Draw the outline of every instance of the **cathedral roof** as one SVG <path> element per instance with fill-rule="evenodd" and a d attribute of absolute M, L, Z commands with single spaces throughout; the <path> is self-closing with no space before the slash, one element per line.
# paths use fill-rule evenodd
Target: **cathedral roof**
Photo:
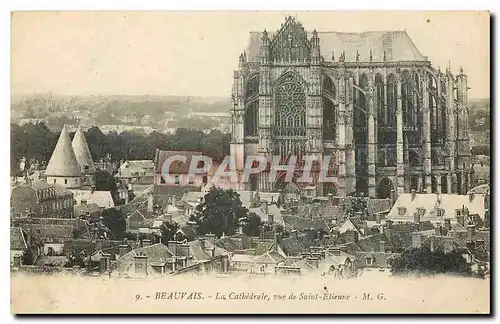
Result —
<path fill-rule="evenodd" d="M 89 148 L 83 132 L 79 126 L 76 132 L 73 140 L 72 145 L 77 161 L 81 168 L 82 173 L 92 174 L 96 172 L 95 168 Z M 88 170 L 86 172 L 83 166 L 88 166 Z"/>
<path fill-rule="evenodd" d="M 81 176 L 81 171 L 76 158 L 70 139 L 69 134 L 65 126 L 64 125 L 55 148 L 47 166 L 45 173 L 45 175 L 50 176 L 73 177 L 77 177 Z"/>
<path fill-rule="evenodd" d="M 332 61 L 332 52 L 337 62 L 341 53 L 345 51 L 345 62 L 356 62 L 356 57 L 359 52 L 359 62 L 370 62 L 370 50 L 372 53 L 372 62 L 384 62 L 384 50 L 387 62 L 412 61 L 427 61 L 427 58 L 421 54 L 411 39 L 405 31 L 371 31 L 369 32 L 356 33 L 338 32 L 317 32 L 320 42 L 320 50 L 326 61 Z M 250 39 L 246 54 L 248 62 L 259 62 L 262 32 L 250 32 Z M 275 33 L 268 32 L 269 39 L 272 42 Z M 310 41 L 313 35 L 313 32 L 307 32 L 307 37 Z"/>

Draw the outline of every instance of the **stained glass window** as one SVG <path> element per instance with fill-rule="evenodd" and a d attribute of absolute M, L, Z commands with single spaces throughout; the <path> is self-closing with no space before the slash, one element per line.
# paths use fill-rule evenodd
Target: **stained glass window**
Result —
<path fill-rule="evenodd" d="M 277 136 L 305 136 L 305 130 L 306 112 L 305 108 L 306 102 L 306 96 L 301 84 L 294 79 L 293 76 L 289 76 L 277 87 L 275 99 L 276 105 L 276 119 L 275 121 Z"/>
<path fill-rule="evenodd" d="M 302 85 L 296 75 L 290 73 L 286 75 L 275 89 L 275 105 L 276 109 L 275 118 L 276 154 L 283 156 L 290 154 L 301 156 L 304 152 L 306 131 L 306 95 Z"/>

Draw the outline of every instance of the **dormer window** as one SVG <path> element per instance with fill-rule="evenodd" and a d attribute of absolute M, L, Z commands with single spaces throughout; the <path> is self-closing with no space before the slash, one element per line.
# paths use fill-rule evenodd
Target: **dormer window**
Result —
<path fill-rule="evenodd" d="M 178 175 L 176 175 L 175 178 L 175 184 L 180 184 L 180 180 Z"/>
<path fill-rule="evenodd" d="M 403 216 L 405 215 L 407 210 L 406 207 L 398 207 L 398 214 L 399 216 Z"/>
<path fill-rule="evenodd" d="M 374 258 L 370 256 L 371 257 L 366 257 L 365 260 L 365 264 L 368 266 L 372 266 L 374 261 Z"/>
<path fill-rule="evenodd" d="M 462 215 L 461 209 L 455 209 L 455 213 L 456 217 L 458 217 Z"/>
<path fill-rule="evenodd" d="M 436 209 L 436 211 L 437 217 L 441 218 L 444 217 L 444 210 L 441 208 L 440 208 Z"/>

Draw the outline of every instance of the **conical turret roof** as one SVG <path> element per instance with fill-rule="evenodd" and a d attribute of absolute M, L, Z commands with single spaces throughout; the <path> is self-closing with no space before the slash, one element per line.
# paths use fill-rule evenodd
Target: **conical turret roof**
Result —
<path fill-rule="evenodd" d="M 85 174 L 92 174 L 96 172 L 95 168 L 91 154 L 84 134 L 80 127 L 77 130 L 73 139 L 72 146 L 78 163 L 81 169 L 81 172 Z M 85 170 L 85 166 L 89 166 L 87 170 Z"/>
<path fill-rule="evenodd" d="M 72 177 L 77 177 L 81 176 L 81 172 L 70 140 L 69 133 L 64 125 L 53 153 L 45 171 L 45 175 L 49 176 Z"/>

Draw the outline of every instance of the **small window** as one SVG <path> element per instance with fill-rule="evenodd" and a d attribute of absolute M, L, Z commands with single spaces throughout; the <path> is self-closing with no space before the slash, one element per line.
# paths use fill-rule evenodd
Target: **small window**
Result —
<path fill-rule="evenodd" d="M 87 173 L 89 171 L 89 167 L 90 166 L 86 165 L 85 164 L 84 169 Z"/>
<path fill-rule="evenodd" d="M 204 161 L 198 161 L 197 166 L 197 168 L 203 168 L 205 164 Z"/>
<path fill-rule="evenodd" d="M 56 179 L 53 179 L 53 183 L 56 183 Z"/>
<path fill-rule="evenodd" d="M 78 179 L 75 179 L 74 183 L 76 184 L 78 181 Z"/>
<path fill-rule="evenodd" d="M 455 210 L 455 214 L 458 218 L 458 216 L 461 216 L 461 209 L 457 209 Z"/>
<path fill-rule="evenodd" d="M 66 185 L 68 181 L 67 180 L 66 178 L 64 181 L 64 182 Z"/>
<path fill-rule="evenodd" d="M 178 175 L 176 175 L 175 178 L 175 184 L 180 184 L 180 180 Z"/>
<path fill-rule="evenodd" d="M 161 184 L 165 184 L 166 182 L 163 176 L 160 176 L 160 182 Z"/>
<path fill-rule="evenodd" d="M 404 207 L 398 207 L 398 212 L 399 216 L 404 216 L 406 213 L 406 208 Z"/>

